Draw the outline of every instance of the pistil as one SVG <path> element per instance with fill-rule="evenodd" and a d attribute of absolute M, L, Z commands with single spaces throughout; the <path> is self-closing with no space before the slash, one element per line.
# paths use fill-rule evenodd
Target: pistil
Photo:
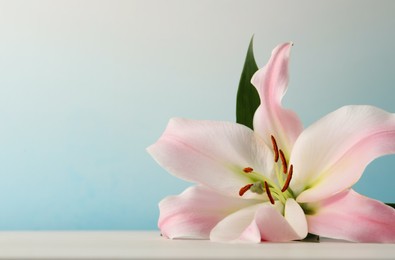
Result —
<path fill-rule="evenodd" d="M 274 158 L 275 165 L 274 170 L 277 177 L 277 181 L 273 181 L 261 173 L 255 172 L 253 168 L 249 166 L 241 169 L 243 173 L 247 174 L 252 183 L 246 185 L 239 190 L 239 195 L 242 196 L 248 191 L 253 193 L 260 194 L 266 193 L 269 200 L 271 204 L 275 204 L 275 199 L 279 201 L 284 204 L 288 198 L 293 197 L 292 191 L 288 190 L 293 173 L 293 165 L 291 164 L 288 170 L 288 164 L 285 156 L 283 151 L 278 147 L 276 140 L 272 134 L 271 137 L 273 148 Z M 279 171 L 281 171 L 288 177 L 284 180 L 283 174 Z M 281 159 L 281 165 L 276 163 Z"/>

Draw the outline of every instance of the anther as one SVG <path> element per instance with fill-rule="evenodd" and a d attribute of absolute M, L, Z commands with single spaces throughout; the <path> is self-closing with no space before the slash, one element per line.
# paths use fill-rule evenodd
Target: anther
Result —
<path fill-rule="evenodd" d="M 282 163 L 283 171 L 284 174 L 286 174 L 288 169 L 287 168 L 287 163 L 285 157 L 285 156 L 282 150 L 280 148 L 279 152 Z"/>
<path fill-rule="evenodd" d="M 271 135 L 271 139 L 274 153 L 275 153 L 274 161 L 277 162 L 279 158 L 279 153 L 277 144 L 275 139 L 273 135 Z"/>
<path fill-rule="evenodd" d="M 269 188 L 268 184 L 265 180 L 265 187 L 266 193 L 272 205 L 273 204 L 274 206 L 275 202 L 271 194 L 271 192 Z"/>
<path fill-rule="evenodd" d="M 242 196 L 254 185 L 252 184 L 248 184 L 246 185 L 239 190 L 239 195 Z"/>
<path fill-rule="evenodd" d="M 253 170 L 253 168 L 249 167 L 247 167 L 242 170 L 246 173 L 251 173 Z"/>
<path fill-rule="evenodd" d="M 280 190 L 283 192 L 287 190 L 289 186 L 290 182 L 292 178 L 293 170 L 293 166 L 291 163 L 287 178 L 282 189 Z"/>

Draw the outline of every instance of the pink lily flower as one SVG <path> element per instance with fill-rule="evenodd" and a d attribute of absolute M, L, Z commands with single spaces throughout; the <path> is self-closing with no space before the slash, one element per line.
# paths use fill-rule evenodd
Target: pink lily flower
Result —
<path fill-rule="evenodd" d="M 282 107 L 281 101 L 287 89 L 288 77 L 288 65 L 291 43 L 285 43 L 275 48 L 267 65 L 256 72 L 251 81 L 259 93 L 261 103 L 254 116 L 254 131 L 242 125 L 228 122 L 200 121 L 176 118 L 171 119 L 165 131 L 158 141 L 147 149 L 156 161 L 173 175 L 196 184 L 177 196 L 170 196 L 159 202 L 160 214 L 158 225 L 164 237 L 171 238 L 189 238 L 210 239 L 214 241 L 246 241 L 251 242 L 274 241 L 278 242 L 303 239 L 308 232 L 325 237 L 361 242 L 395 242 L 395 210 L 378 201 L 359 194 L 351 188 L 360 178 L 366 166 L 377 157 L 395 152 L 395 115 L 371 106 L 345 106 L 327 115 L 304 130 L 300 121 L 295 113 Z"/>

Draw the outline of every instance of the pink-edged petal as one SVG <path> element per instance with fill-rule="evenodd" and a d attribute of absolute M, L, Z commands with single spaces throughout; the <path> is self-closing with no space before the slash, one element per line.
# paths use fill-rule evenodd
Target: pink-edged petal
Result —
<path fill-rule="evenodd" d="M 395 153 L 395 115 L 371 106 L 345 106 L 329 114 L 306 129 L 299 137 L 294 146 L 291 157 L 294 172 L 290 188 L 298 195 L 297 202 L 310 202 L 324 199 L 350 187 L 358 181 L 367 165 L 376 158 L 386 154 Z"/>
<path fill-rule="evenodd" d="M 288 199 L 285 206 L 284 211 L 285 218 L 282 216 L 278 210 L 271 206 L 267 205 L 261 208 L 257 213 L 255 221 L 260 230 L 261 236 L 262 241 L 285 242 L 289 241 L 302 239 L 306 237 L 307 233 L 307 224 L 305 216 L 303 211 L 297 203 L 292 199 Z"/>
<path fill-rule="evenodd" d="M 287 201 L 284 209 L 280 202 L 276 202 L 275 206 L 270 205 L 268 202 L 242 209 L 225 218 L 215 226 L 210 235 L 210 239 L 214 241 L 227 242 L 238 242 L 242 241 L 249 242 L 271 241 L 276 242 L 283 242 L 301 239 L 307 235 L 307 224 L 303 210 L 300 207 L 295 200 L 292 199 Z M 284 210 L 285 217 L 280 213 Z"/>
<path fill-rule="evenodd" d="M 284 216 L 287 221 L 292 228 L 294 230 L 298 237 L 298 239 L 302 239 L 307 236 L 308 230 L 307 223 L 304 211 L 303 210 L 297 202 L 293 199 L 288 199 L 286 202 L 284 212 Z"/>
<path fill-rule="evenodd" d="M 241 187 L 252 182 L 251 175 L 242 171 L 247 167 L 253 168 L 255 172 L 265 174 L 269 177 L 273 176 L 272 167 L 273 167 L 272 152 L 258 136 L 251 129 L 239 124 L 224 122 L 190 120 L 177 118 L 170 121 L 165 131 L 158 141 L 147 149 L 156 161 L 164 168 L 174 175 L 180 178 L 207 186 L 223 194 L 237 197 Z M 255 193 L 247 192 L 242 198 L 253 198 L 258 196 Z"/>
<path fill-rule="evenodd" d="M 288 79 L 288 67 L 290 51 L 292 43 L 286 43 L 276 47 L 273 51 L 270 59 L 266 66 L 256 72 L 252 78 L 251 82 L 256 88 L 259 94 L 261 103 L 254 116 L 254 130 L 260 135 L 271 148 L 271 134 L 275 137 L 279 146 L 288 157 L 292 148 L 293 144 L 303 129 L 301 122 L 298 117 L 293 111 L 283 108 L 281 104 L 282 97 L 286 94 Z"/>
<path fill-rule="evenodd" d="M 184 238 L 207 239 L 213 227 L 220 221 L 228 215 L 243 208 L 253 205 L 259 202 L 255 200 L 247 200 L 239 198 L 233 198 L 221 195 L 214 191 L 208 188 L 200 186 L 194 186 L 187 189 L 178 196 L 171 196 L 164 199 L 159 203 L 160 214 L 158 224 L 158 226 L 161 231 L 162 235 L 168 238 Z"/>
<path fill-rule="evenodd" d="M 210 234 L 210 240 L 216 242 L 250 242 L 257 243 L 261 242 L 261 239 L 259 229 L 254 221 L 255 216 L 258 209 L 263 206 L 259 204 L 258 204 L 242 209 L 228 216 L 218 223 L 212 230 Z"/>
<path fill-rule="evenodd" d="M 307 215 L 307 219 L 310 232 L 321 236 L 358 242 L 395 242 L 395 210 L 392 208 L 380 202 L 361 195 L 352 190 L 347 190 L 336 195 L 321 202 L 316 205 L 317 209 L 315 215 Z"/>

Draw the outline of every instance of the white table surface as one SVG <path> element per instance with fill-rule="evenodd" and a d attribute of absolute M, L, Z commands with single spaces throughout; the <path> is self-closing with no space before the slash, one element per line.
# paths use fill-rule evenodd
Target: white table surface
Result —
<path fill-rule="evenodd" d="M 321 243 L 303 242 L 277 243 L 245 244 L 234 244 L 218 243 L 202 240 L 168 240 L 161 237 L 157 231 L 137 231 L 103 232 L 99 231 L 87 232 L 75 232 L 68 231 L 64 232 L 0 232 L 0 259 L 395 259 L 395 244 L 350 243 L 321 238 Z"/>

